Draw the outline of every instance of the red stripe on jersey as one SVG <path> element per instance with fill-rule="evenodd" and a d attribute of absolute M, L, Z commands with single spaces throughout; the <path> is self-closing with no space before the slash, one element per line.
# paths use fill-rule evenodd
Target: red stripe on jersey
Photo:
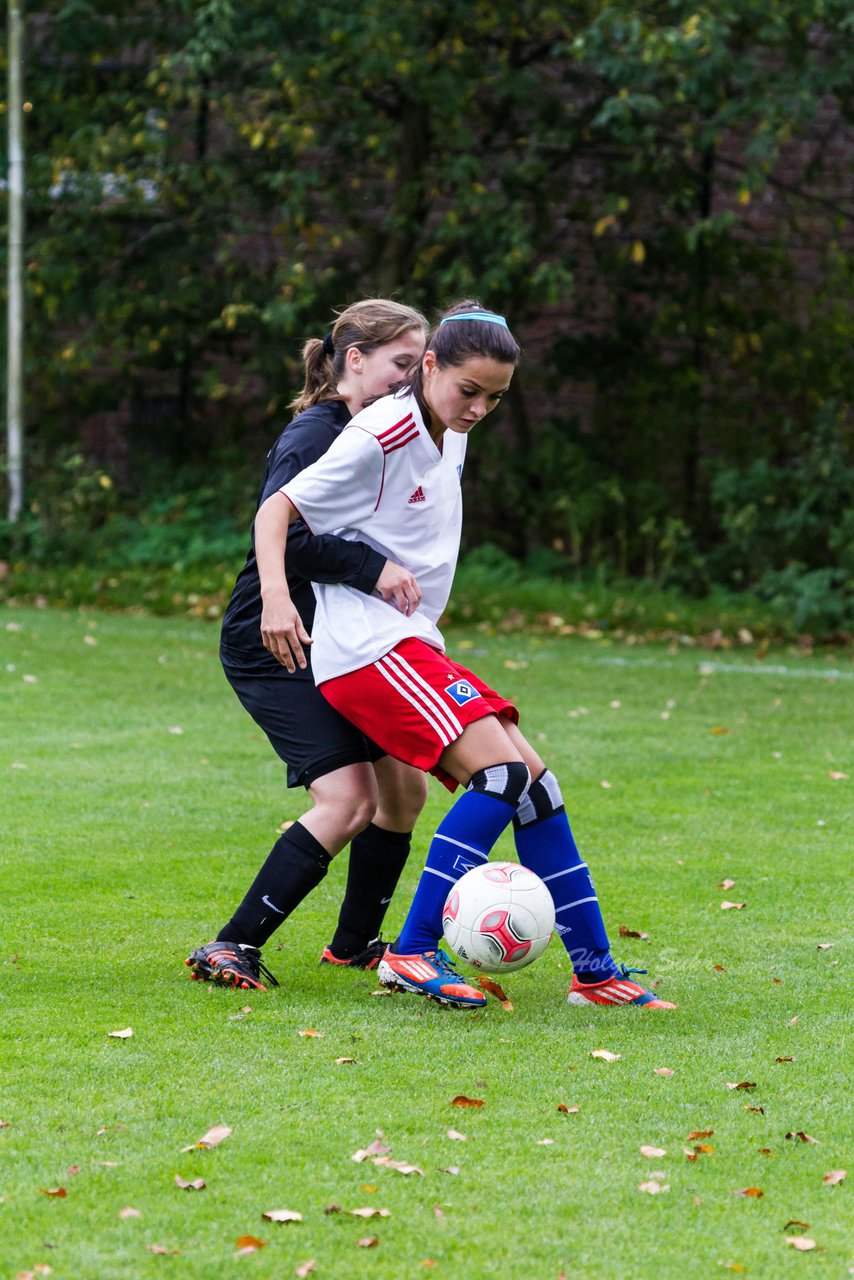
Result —
<path fill-rule="evenodd" d="M 394 435 L 399 429 L 405 427 L 414 420 L 410 410 L 405 417 L 385 430 L 377 435 L 377 439 L 383 442 L 389 437 Z"/>
<path fill-rule="evenodd" d="M 378 435 L 377 439 L 386 454 L 408 443 L 418 435 L 418 429 L 410 413 L 402 420 Z"/>
<path fill-rule="evenodd" d="M 403 447 L 414 440 L 418 438 L 418 431 L 416 427 L 412 433 L 402 438 L 396 443 L 384 447 L 384 453 L 387 455 L 394 451 Z"/>

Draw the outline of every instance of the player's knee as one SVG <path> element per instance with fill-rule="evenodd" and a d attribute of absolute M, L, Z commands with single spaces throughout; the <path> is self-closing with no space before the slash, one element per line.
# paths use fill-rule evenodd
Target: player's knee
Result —
<path fill-rule="evenodd" d="M 546 769 L 532 781 L 517 810 L 514 825 L 517 829 L 523 826 L 527 826 L 544 821 L 564 811 L 564 803 L 559 783 L 550 770 Z"/>
<path fill-rule="evenodd" d="M 492 795 L 508 804 L 515 810 L 530 784 L 530 773 L 527 766 L 522 761 L 513 761 L 503 764 L 495 765 L 476 771 L 470 779 L 468 789 Z"/>

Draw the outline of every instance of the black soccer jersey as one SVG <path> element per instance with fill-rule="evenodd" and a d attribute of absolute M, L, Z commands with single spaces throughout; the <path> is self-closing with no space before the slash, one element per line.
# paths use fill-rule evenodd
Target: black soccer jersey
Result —
<path fill-rule="evenodd" d="M 371 595 L 386 559 L 364 543 L 348 541 L 333 535 L 312 536 L 302 521 L 295 521 L 289 529 L 285 565 L 291 596 L 307 630 L 311 633 L 315 610 L 315 598 L 310 582 L 343 583 Z M 246 673 L 276 672 L 294 679 L 312 679 L 310 667 L 289 674 L 262 644 L 260 629 L 262 605 L 252 526 L 248 558 L 236 581 L 224 618 L 221 635 L 221 657 L 224 665 Z M 281 434 L 267 457 L 267 466 L 258 501 L 258 506 L 306 467 L 322 456 L 352 417 L 343 400 L 332 400 L 315 405 L 298 415 Z"/>

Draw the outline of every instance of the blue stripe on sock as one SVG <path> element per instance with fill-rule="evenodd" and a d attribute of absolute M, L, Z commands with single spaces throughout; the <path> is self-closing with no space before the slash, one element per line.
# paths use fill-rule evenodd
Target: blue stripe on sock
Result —
<path fill-rule="evenodd" d="M 442 934 L 442 911 L 451 886 L 448 881 L 455 882 L 470 868 L 488 860 L 488 853 L 501 833 L 512 821 L 514 810 L 510 805 L 494 796 L 483 792 L 466 791 L 459 797 L 439 826 L 429 849 L 426 865 L 418 884 L 408 915 L 394 949 L 400 954 L 411 955 L 435 949 Z"/>

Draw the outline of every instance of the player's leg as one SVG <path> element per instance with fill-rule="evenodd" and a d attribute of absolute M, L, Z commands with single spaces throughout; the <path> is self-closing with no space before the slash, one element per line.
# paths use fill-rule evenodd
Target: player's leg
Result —
<path fill-rule="evenodd" d="M 573 979 L 567 1001 L 574 1004 L 637 1004 L 645 1007 L 670 1008 L 674 1006 L 656 997 L 631 978 L 632 972 L 614 962 L 596 890 L 586 864 L 581 857 L 574 840 L 557 778 L 551 773 L 515 725 L 507 724 L 507 732 L 531 770 L 532 782 L 521 802 L 513 821 L 515 843 L 520 862 L 536 873 L 547 884 L 555 903 L 557 931 L 573 965 Z"/>
<path fill-rule="evenodd" d="M 382 923 L 409 854 L 414 825 L 426 801 L 427 781 L 423 772 L 383 754 L 373 765 L 378 789 L 377 809 L 372 821 L 350 841 L 347 884 L 334 937 L 323 953 L 320 962 L 372 969 L 376 967 L 386 947 L 379 937 Z"/>

